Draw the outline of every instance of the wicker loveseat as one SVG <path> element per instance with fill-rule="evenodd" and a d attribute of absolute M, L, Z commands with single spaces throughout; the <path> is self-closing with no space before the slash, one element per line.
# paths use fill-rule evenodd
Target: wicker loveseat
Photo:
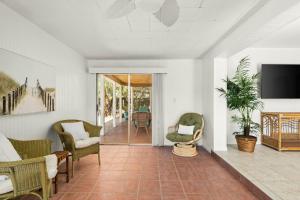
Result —
<path fill-rule="evenodd" d="M 7 162 L 0 162 L 0 174 L 3 179 L 3 176 L 7 176 L 8 180 L 2 180 L 1 185 L 1 191 L 6 190 L 2 195 L 0 191 L 0 199 L 9 199 L 17 197 L 23 195 L 31 194 L 35 195 L 44 200 L 48 200 L 50 195 L 52 181 L 51 179 L 56 175 L 57 171 L 57 159 L 54 159 L 54 166 L 51 171 L 47 170 L 48 163 L 47 159 L 51 157 L 46 155 L 50 155 L 51 151 L 51 140 L 41 140 L 21 141 L 17 140 L 9 139 L 10 142 L 22 160 Z M 10 192 L 11 183 L 13 188 L 12 187 Z"/>
<path fill-rule="evenodd" d="M 196 144 L 201 138 L 203 134 L 204 124 L 203 115 L 201 115 L 197 113 L 184 113 L 180 118 L 176 125 L 174 126 L 169 127 L 169 132 L 166 137 L 169 141 L 174 142 L 174 146 L 173 153 L 180 156 L 190 157 L 198 154 L 196 148 Z M 178 131 L 179 124 L 187 126 L 194 126 L 194 130 L 192 135 L 186 135 L 180 134 L 176 131 Z"/>
<path fill-rule="evenodd" d="M 85 121 L 73 119 L 69 119 L 71 120 L 65 120 L 59 121 L 53 124 L 52 128 L 58 135 L 62 143 L 64 150 L 72 153 L 72 157 L 73 161 L 78 160 L 82 157 L 92 154 L 97 154 L 98 156 L 98 162 L 100 166 L 100 150 L 99 141 L 100 131 L 102 127 L 93 125 Z M 75 143 L 76 142 L 73 137 L 70 133 L 65 132 L 61 124 L 64 123 L 68 123 L 79 122 L 82 121 L 84 126 L 85 131 L 89 134 L 89 138 L 92 138 L 98 140 L 98 142 L 87 146 L 82 147 L 78 147 Z"/>

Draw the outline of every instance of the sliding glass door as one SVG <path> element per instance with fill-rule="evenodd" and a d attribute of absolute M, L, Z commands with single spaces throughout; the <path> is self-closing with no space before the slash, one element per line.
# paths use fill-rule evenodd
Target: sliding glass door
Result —
<path fill-rule="evenodd" d="M 151 121 L 152 117 L 151 111 L 152 97 L 152 74 L 97 74 L 97 124 L 103 127 L 101 134 L 101 144 L 152 144 L 152 125 Z"/>

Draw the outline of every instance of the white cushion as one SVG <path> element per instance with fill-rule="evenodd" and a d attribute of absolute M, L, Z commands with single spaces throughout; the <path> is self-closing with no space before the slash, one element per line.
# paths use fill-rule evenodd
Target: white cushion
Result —
<path fill-rule="evenodd" d="M 8 176 L 4 175 L 0 175 L 0 181 L 3 181 L 8 179 Z"/>
<path fill-rule="evenodd" d="M 193 135 L 194 127 L 196 126 L 187 126 L 179 124 L 178 134 L 179 133 L 180 134 L 189 135 Z"/>
<path fill-rule="evenodd" d="M 7 138 L 4 134 L 0 133 L 0 162 L 7 162 L 21 160 L 21 158 L 14 148 L 10 141 Z M 1 182 L 4 181 L 3 185 L 7 185 L 8 176 L 4 175 L 0 175 L 0 180 Z M 1 187 L 0 190 L 1 192 Z"/>
<path fill-rule="evenodd" d="M 83 122 L 81 121 L 79 122 L 65 123 L 61 123 L 62 127 L 63 127 L 64 131 L 70 133 L 73 137 L 75 141 L 77 140 L 81 140 L 89 138 L 88 137 L 84 128 Z"/>
<path fill-rule="evenodd" d="M 99 137 L 90 137 L 90 138 L 83 140 L 79 140 L 75 141 L 75 147 L 78 148 L 82 148 L 90 146 L 94 144 L 99 143 L 100 139 Z"/>
<path fill-rule="evenodd" d="M 10 179 L 8 179 L 0 181 L 0 194 L 3 194 L 13 191 L 13 187 L 12 183 Z"/>
<path fill-rule="evenodd" d="M 85 139 L 89 138 L 89 133 L 87 132 L 85 132 L 86 138 Z"/>
<path fill-rule="evenodd" d="M 55 154 L 51 154 L 51 155 L 44 156 L 46 159 L 46 166 L 49 180 L 50 179 L 51 179 L 55 177 L 57 173 L 57 156 Z"/>
<path fill-rule="evenodd" d="M 0 134 L 0 162 L 5 162 L 16 161 L 21 160 L 21 158 L 11 143 L 7 138 L 6 136 L 1 133 Z"/>

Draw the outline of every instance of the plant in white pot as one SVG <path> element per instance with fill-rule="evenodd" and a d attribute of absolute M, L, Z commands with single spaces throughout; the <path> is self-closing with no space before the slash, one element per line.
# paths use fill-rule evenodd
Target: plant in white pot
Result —
<path fill-rule="evenodd" d="M 227 77 L 227 79 L 223 81 L 227 84 L 227 88 L 216 88 L 221 94 L 221 96 L 225 96 L 227 102 L 227 106 L 230 110 L 239 112 L 237 114 L 232 116 L 232 122 L 237 123 L 240 129 L 239 131 L 232 133 L 236 135 L 235 136 L 238 146 L 238 149 L 242 151 L 250 152 L 254 151 L 258 133 L 260 125 L 252 120 L 252 116 L 254 111 L 263 109 L 263 103 L 259 100 L 258 95 L 258 83 L 259 73 L 251 75 L 249 71 L 250 62 L 248 57 L 244 57 L 246 58 L 241 59 L 234 75 L 231 79 Z"/>

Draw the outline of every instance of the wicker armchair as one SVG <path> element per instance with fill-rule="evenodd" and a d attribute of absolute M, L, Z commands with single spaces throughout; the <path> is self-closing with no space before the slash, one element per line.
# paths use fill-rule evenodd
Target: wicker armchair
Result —
<path fill-rule="evenodd" d="M 24 160 L 9 162 L 0 162 L 0 175 L 6 175 L 10 177 L 13 187 L 13 191 L 4 194 L 0 194 L 0 199 L 9 199 L 17 197 L 22 195 L 31 194 L 38 196 L 40 199 L 47 200 L 49 199 L 51 187 L 51 180 L 48 179 L 46 164 L 46 160 L 44 156 L 51 154 L 51 140 L 43 140 L 21 141 L 10 139 L 10 141 L 20 156 Z M 42 190 L 41 194 L 38 193 L 41 188 Z"/>
<path fill-rule="evenodd" d="M 89 133 L 89 137 L 99 137 L 100 135 L 100 131 L 102 127 L 93 125 L 87 122 L 80 120 L 70 119 L 72 120 L 64 120 L 56 122 L 52 127 L 53 129 L 58 135 L 63 145 L 64 150 L 72 153 L 72 157 L 73 161 L 78 160 L 82 157 L 92 154 L 97 154 L 98 156 L 98 163 L 100 166 L 100 148 L 99 143 L 93 144 L 89 146 L 82 148 L 76 148 L 74 139 L 72 135 L 70 133 L 64 132 L 63 128 L 61 124 L 62 123 L 67 123 L 78 122 L 82 121 L 83 122 L 85 131 Z"/>
<path fill-rule="evenodd" d="M 175 143 L 174 146 L 173 152 L 175 155 L 187 157 L 191 157 L 197 155 L 198 153 L 196 149 L 196 144 L 201 138 L 203 134 L 204 124 L 203 115 L 201 115 L 197 113 L 185 113 L 185 114 L 181 116 L 177 124 L 174 126 L 169 127 L 168 132 L 169 132 L 166 137 L 168 140 Z M 179 124 L 189 126 L 195 126 L 194 128 L 193 135 L 184 135 L 177 133 Z"/>

